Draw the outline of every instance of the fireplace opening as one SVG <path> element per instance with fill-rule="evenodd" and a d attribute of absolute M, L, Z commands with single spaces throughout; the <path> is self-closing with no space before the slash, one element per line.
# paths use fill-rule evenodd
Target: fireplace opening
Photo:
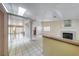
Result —
<path fill-rule="evenodd" d="M 72 41 L 73 37 L 73 33 L 63 33 L 63 38 L 71 39 Z"/>

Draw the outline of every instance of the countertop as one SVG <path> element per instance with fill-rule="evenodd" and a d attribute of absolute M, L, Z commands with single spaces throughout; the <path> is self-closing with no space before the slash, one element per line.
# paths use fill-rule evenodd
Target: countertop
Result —
<path fill-rule="evenodd" d="M 71 44 L 74 45 L 79 46 L 79 40 L 73 40 L 62 38 L 58 36 L 56 36 L 52 34 L 48 33 L 44 33 L 43 36 L 44 37 L 56 40 L 61 41 L 65 43 Z"/>

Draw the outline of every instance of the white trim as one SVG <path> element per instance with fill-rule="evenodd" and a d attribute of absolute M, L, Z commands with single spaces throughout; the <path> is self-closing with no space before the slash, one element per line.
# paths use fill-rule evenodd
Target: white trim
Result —
<path fill-rule="evenodd" d="M 9 12 L 5 6 L 3 2 L 2 4 L 3 6 L 7 13 L 8 12 Z"/>

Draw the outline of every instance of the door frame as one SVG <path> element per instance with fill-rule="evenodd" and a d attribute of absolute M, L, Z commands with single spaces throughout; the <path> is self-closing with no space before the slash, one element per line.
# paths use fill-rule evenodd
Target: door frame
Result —
<path fill-rule="evenodd" d="M 8 15 L 3 5 L 2 4 L 1 2 L 0 5 L 0 11 L 4 14 L 3 19 L 3 25 L 2 23 L 3 27 L 3 38 L 4 36 L 3 41 L 3 46 L 2 44 L 3 48 L 3 53 L 2 51 L 3 56 L 8 56 L 9 55 L 8 52 Z"/>

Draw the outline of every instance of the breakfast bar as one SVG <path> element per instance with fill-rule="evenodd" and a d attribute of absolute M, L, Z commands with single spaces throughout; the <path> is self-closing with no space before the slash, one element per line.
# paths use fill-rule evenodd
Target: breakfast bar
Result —
<path fill-rule="evenodd" d="M 79 56 L 79 41 L 75 40 L 73 40 L 62 38 L 57 36 L 53 36 L 55 35 L 45 33 L 44 35 L 43 33 L 43 43 L 44 55 L 51 56 Z"/>

